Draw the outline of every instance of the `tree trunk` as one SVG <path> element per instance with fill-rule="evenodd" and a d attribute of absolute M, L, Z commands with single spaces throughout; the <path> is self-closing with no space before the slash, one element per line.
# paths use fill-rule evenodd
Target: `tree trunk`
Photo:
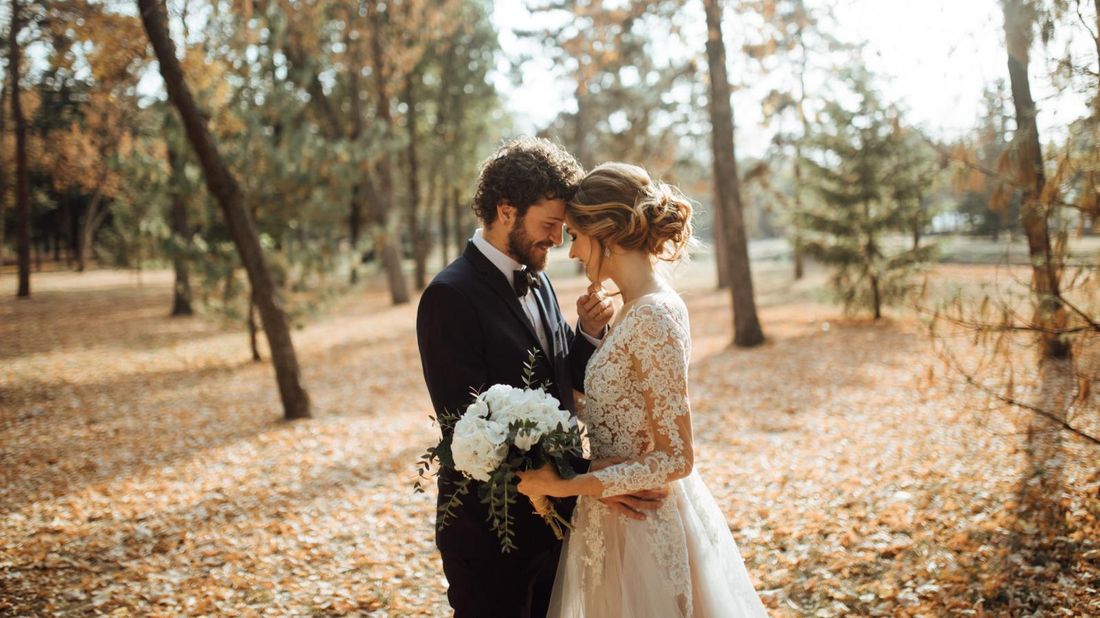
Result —
<path fill-rule="evenodd" d="M 450 222 L 449 211 L 451 210 L 449 201 L 445 195 L 440 201 L 440 210 L 439 215 L 441 258 L 442 256 L 441 268 L 445 268 L 450 262 L 449 253 L 450 231 Z"/>
<path fill-rule="evenodd" d="M 7 204 L 4 198 L 6 194 L 7 188 L 6 180 L 7 176 L 3 170 L 4 157 L 0 155 L 0 270 L 3 267 L 5 260 L 6 216 L 6 208 Z M 5 135 L 8 85 L 8 79 L 11 74 L 6 74 L 0 81 L 0 136 Z"/>
<path fill-rule="evenodd" d="M 744 224 L 734 142 L 734 125 L 726 67 L 726 57 L 721 28 L 722 11 L 719 0 L 704 0 L 708 29 L 707 50 L 711 92 L 709 108 L 712 126 L 712 142 L 717 210 L 721 209 L 724 221 L 723 231 L 726 244 L 733 307 L 734 345 L 741 347 L 755 346 L 763 343 L 764 337 L 757 315 Z"/>
<path fill-rule="evenodd" d="M 55 220 L 55 226 L 52 235 L 52 250 L 53 254 L 52 258 L 55 263 L 60 263 L 64 237 L 63 236 L 63 231 Z"/>
<path fill-rule="evenodd" d="M 396 305 L 409 303 L 410 297 L 401 265 L 400 238 L 394 239 L 392 214 L 394 209 L 394 184 L 390 146 L 393 142 L 394 131 L 389 98 L 386 88 L 385 47 L 382 39 L 383 35 L 382 17 L 376 2 L 369 2 L 367 7 L 371 30 L 371 51 L 376 103 L 376 117 L 382 125 L 385 138 L 382 152 L 377 166 L 378 190 L 373 201 L 376 205 L 374 222 L 380 229 L 375 234 L 375 250 L 382 260 L 389 284 L 392 303 Z"/>
<path fill-rule="evenodd" d="M 253 362 L 260 362 L 262 359 L 258 347 L 256 316 L 256 306 L 254 298 L 250 295 L 248 307 L 248 328 L 249 332 L 251 353 Z"/>
<path fill-rule="evenodd" d="M 802 246 L 802 241 L 801 236 L 796 233 L 792 240 L 793 274 L 795 280 L 801 280 L 804 276 L 804 252 Z"/>
<path fill-rule="evenodd" d="M 1045 175 L 1036 118 L 1037 110 L 1031 94 L 1028 71 L 1029 53 L 1036 16 L 1033 8 L 1027 0 L 1002 0 L 1010 81 L 1017 128 L 1012 147 L 1017 149 L 1018 177 L 1027 181 L 1022 183 L 1021 221 L 1027 238 L 1032 271 L 1031 287 L 1036 300 L 1035 325 L 1044 331 L 1040 336 L 1042 355 L 1046 358 L 1067 358 L 1072 353 L 1068 343 L 1052 331 L 1065 327 L 1068 318 L 1060 298 L 1060 272 L 1051 246 L 1047 205 L 1042 203 Z"/>
<path fill-rule="evenodd" d="M 83 273 L 86 269 L 89 256 L 90 256 L 95 233 L 105 219 L 107 214 L 106 209 L 100 209 L 103 199 L 101 191 L 98 187 L 90 201 L 82 223 L 79 239 L 78 250 L 78 271 Z"/>
<path fill-rule="evenodd" d="M 358 281 L 358 270 L 362 257 L 359 248 L 362 224 L 363 202 L 363 195 L 362 184 L 357 182 L 353 185 L 350 198 L 348 223 L 349 227 L 349 240 L 352 259 L 350 270 L 350 283 L 354 286 Z"/>
<path fill-rule="evenodd" d="M 461 256 L 466 246 L 465 240 L 465 234 L 462 230 L 465 223 L 465 217 L 463 217 L 463 207 L 461 197 L 461 193 L 458 188 L 454 188 L 452 196 L 452 236 L 456 253 L 456 256 Z"/>
<path fill-rule="evenodd" d="M 17 40 L 23 25 L 19 0 L 13 0 L 11 7 L 11 23 L 9 33 L 9 81 L 11 92 L 11 102 L 12 118 L 15 129 L 16 155 L 16 227 L 18 270 L 18 283 L 17 298 L 30 298 L 30 271 L 31 267 L 30 238 L 29 176 L 26 143 L 26 120 L 22 111 L 19 80 L 21 53 Z"/>
<path fill-rule="evenodd" d="M 806 99 L 806 88 L 805 79 L 808 63 L 808 52 L 804 37 L 802 22 L 800 22 L 795 34 L 801 51 L 800 64 L 798 76 L 799 84 L 799 96 L 796 108 L 801 126 L 802 134 L 795 142 L 795 150 L 793 174 L 794 178 L 794 208 L 796 213 L 802 210 L 802 199 L 803 181 L 801 161 L 802 157 L 802 142 L 810 132 L 809 120 L 805 111 Z M 792 236 L 792 243 L 794 270 L 794 280 L 801 280 L 804 275 L 804 250 L 802 233 L 797 227 L 797 221 Z M 797 5 L 800 13 L 805 14 L 805 8 L 801 0 Z"/>
<path fill-rule="evenodd" d="M 722 205 L 719 201 L 716 194 L 712 214 L 713 220 L 712 224 L 713 230 L 715 255 L 718 281 L 717 289 L 730 289 L 730 275 L 728 255 L 728 244 L 726 240 L 726 223 Z"/>
<path fill-rule="evenodd" d="M 582 76 L 579 68 L 578 73 L 577 87 L 575 93 L 577 109 L 574 126 L 574 152 L 577 160 L 583 168 L 587 168 L 591 163 L 587 145 L 588 141 L 588 133 L 587 129 L 588 121 L 587 82 Z"/>
<path fill-rule="evenodd" d="M 912 230 L 913 250 L 919 249 L 922 236 L 922 213 L 925 207 L 922 196 L 918 194 L 915 205 L 916 209 L 914 221 L 912 226 Z"/>
<path fill-rule="evenodd" d="M 872 294 L 872 299 L 874 320 L 878 321 L 882 317 L 881 308 L 881 298 L 878 279 L 874 274 L 870 274 L 869 280 Z"/>
<path fill-rule="evenodd" d="M 1096 20 L 1094 32 L 1096 33 L 1094 40 L 1097 58 L 1097 75 L 1100 75 L 1100 0 L 1094 0 Z M 1100 79 L 1097 82 L 1097 89 L 1094 95 L 1093 104 L 1094 120 L 1100 123 Z M 1096 229 L 1096 218 L 1092 221 Z"/>
<path fill-rule="evenodd" d="M 192 296 L 189 278 L 188 265 L 186 256 L 181 254 L 181 248 L 189 248 L 191 244 L 191 233 L 188 222 L 186 204 L 181 188 L 184 171 L 182 162 L 173 145 L 169 142 L 167 151 L 172 177 L 170 216 L 171 231 L 179 246 L 173 252 L 172 258 L 175 277 L 173 289 L 173 302 L 170 316 L 188 316 L 193 314 L 191 303 Z"/>
<path fill-rule="evenodd" d="M 421 198 L 419 180 L 419 164 L 417 134 L 417 120 L 415 84 L 416 71 L 412 71 L 405 78 L 405 102 L 407 106 L 407 120 L 406 125 L 408 133 L 407 155 L 408 163 L 407 189 L 408 193 L 408 230 L 412 241 L 414 257 L 414 284 L 418 290 L 422 290 L 427 286 L 426 277 L 427 244 L 425 236 L 426 226 L 422 225 L 420 219 Z"/>
<path fill-rule="evenodd" d="M 348 31 L 349 35 L 345 41 L 353 65 L 349 73 L 350 109 L 351 126 L 350 141 L 355 145 L 362 136 L 365 124 L 363 116 L 360 76 L 362 69 L 362 61 L 360 53 L 360 40 L 350 38 L 351 27 L 358 15 L 356 11 L 349 11 L 347 19 L 349 24 Z M 352 188 L 349 204 L 348 224 L 350 248 L 353 257 L 350 270 L 350 282 L 353 286 L 358 282 L 361 257 L 359 245 L 362 233 L 363 214 L 366 192 L 362 182 L 356 182 Z M 327 96 L 321 102 L 326 104 L 326 112 L 335 126 L 335 130 L 339 132 L 339 121 L 335 119 L 335 113 L 327 103 Z"/>
<path fill-rule="evenodd" d="M 248 275 L 271 352 L 285 417 L 289 419 L 310 417 L 310 404 L 308 395 L 302 384 L 300 372 L 288 325 L 262 252 L 257 233 L 238 184 L 228 169 L 203 121 L 201 114 L 186 83 L 168 31 L 165 8 L 160 0 L 137 0 L 144 27 L 155 52 L 170 99 L 179 112 L 188 138 L 204 171 L 207 186 L 221 207 L 226 223 Z"/>

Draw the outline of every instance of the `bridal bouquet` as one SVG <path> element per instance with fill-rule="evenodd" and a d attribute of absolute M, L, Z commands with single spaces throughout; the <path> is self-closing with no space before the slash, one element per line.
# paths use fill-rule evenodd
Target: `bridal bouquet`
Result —
<path fill-rule="evenodd" d="M 443 430 L 443 439 L 423 455 L 418 463 L 419 473 L 416 490 L 422 492 L 421 482 L 434 462 L 439 466 L 456 470 L 464 475 L 455 490 L 439 507 L 438 527 L 442 528 L 448 524 L 474 479 L 478 482 L 479 499 L 488 506 L 490 524 L 500 540 L 502 552 L 506 553 L 516 548 L 513 538 L 514 516 L 509 512 L 518 495 L 516 471 L 539 468 L 550 462 L 565 479 L 577 475 L 568 464 L 568 455 L 581 456 L 581 433 L 575 418 L 561 409 L 558 400 L 546 392 L 546 385 L 532 386 L 536 356 L 533 350 L 523 368 L 525 389 L 498 384 L 479 394 L 464 412 L 442 415 L 438 420 Z M 536 512 L 540 514 L 559 539 L 563 538 L 563 528 L 569 528 L 568 522 L 557 513 L 548 496 L 530 497 Z"/>

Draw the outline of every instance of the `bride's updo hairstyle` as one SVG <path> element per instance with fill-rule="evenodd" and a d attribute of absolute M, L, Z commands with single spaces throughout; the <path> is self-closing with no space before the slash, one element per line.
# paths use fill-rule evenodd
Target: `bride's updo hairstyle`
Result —
<path fill-rule="evenodd" d="M 566 216 L 570 226 L 594 238 L 600 245 L 600 251 L 615 246 L 628 250 L 639 250 L 664 261 L 675 262 L 685 257 L 687 249 L 692 242 L 691 205 L 687 198 L 674 186 L 652 180 L 648 173 L 640 167 L 620 162 L 609 162 L 597 166 L 580 181 L 573 198 L 568 204 Z"/>

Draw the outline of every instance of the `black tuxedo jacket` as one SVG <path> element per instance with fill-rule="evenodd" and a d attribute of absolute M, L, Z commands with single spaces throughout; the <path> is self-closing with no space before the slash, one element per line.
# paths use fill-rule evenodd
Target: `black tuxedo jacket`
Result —
<path fill-rule="evenodd" d="M 534 383 L 550 382 L 549 391 L 569 410 L 575 413 L 573 388 L 583 391 L 584 369 L 595 347 L 566 324 L 549 279 L 540 272 L 541 288 L 535 288 L 550 350 L 543 350 L 533 327 L 522 308 L 509 280 L 469 241 L 464 253 L 437 275 L 421 296 L 417 317 L 417 336 L 424 375 L 435 412 L 463 412 L 473 398 L 472 391 L 482 391 L 497 383 L 523 387 L 522 370 L 532 348 L 539 350 Z M 547 525 L 534 513 L 528 500 L 521 495 L 516 503 L 515 538 L 518 549 L 501 558 L 500 543 L 487 521 L 487 510 L 478 497 L 478 483 L 473 481 L 457 516 L 442 530 L 437 530 L 436 541 L 445 561 L 449 555 L 471 559 L 503 559 L 522 562 L 524 556 L 542 554 L 560 545 Z M 453 494 L 453 483 L 460 477 L 452 471 L 442 471 L 438 480 L 441 501 Z M 580 471 L 587 471 L 586 462 L 575 462 Z M 562 515 L 569 517 L 570 503 Z"/>

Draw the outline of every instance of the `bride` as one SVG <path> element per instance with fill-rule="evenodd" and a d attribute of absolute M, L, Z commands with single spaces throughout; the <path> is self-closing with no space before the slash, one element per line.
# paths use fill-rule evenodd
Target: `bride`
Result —
<path fill-rule="evenodd" d="M 587 427 L 593 459 L 608 458 L 619 463 L 565 480 L 550 466 L 520 474 L 519 491 L 527 495 L 580 496 L 572 520 L 573 530 L 562 550 L 549 615 L 574 618 L 766 616 L 720 509 L 693 467 L 694 456 L 688 386 L 690 343 L 688 316 L 683 300 L 655 270 L 656 260 L 679 261 L 691 239 L 691 206 L 678 189 L 653 181 L 642 168 L 622 163 L 604 163 L 584 177 L 566 211 L 567 230 L 572 239 L 570 256 L 581 261 L 594 289 L 610 278 L 621 292 L 624 303 L 611 330 L 589 361 L 585 382 L 586 404 L 580 415 Z M 632 520 L 610 510 L 598 498 L 629 493 L 668 484 L 669 497 L 643 520 Z"/>

